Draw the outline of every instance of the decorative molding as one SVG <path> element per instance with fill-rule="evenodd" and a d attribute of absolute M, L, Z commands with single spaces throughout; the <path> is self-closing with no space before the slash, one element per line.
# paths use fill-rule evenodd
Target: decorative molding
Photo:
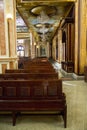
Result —
<path fill-rule="evenodd" d="M 11 57 L 9 58 L 0 58 L 0 62 L 7 62 L 11 61 L 11 62 L 19 59 L 17 58 L 19 57 Z"/>

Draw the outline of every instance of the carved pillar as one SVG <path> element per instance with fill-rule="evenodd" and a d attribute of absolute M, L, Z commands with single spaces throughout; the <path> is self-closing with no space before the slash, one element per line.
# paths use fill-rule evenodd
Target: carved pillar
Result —
<path fill-rule="evenodd" d="M 5 37 L 5 25 L 4 27 L 5 23 L 4 12 L 4 0 L 0 0 L 0 58 L 4 56 L 5 54 L 6 56 L 6 50 Z"/>
<path fill-rule="evenodd" d="M 86 66 L 87 64 L 87 12 L 86 14 Z M 87 0 L 86 2 L 86 13 L 87 11 Z"/>
<path fill-rule="evenodd" d="M 50 57 L 49 50 L 49 42 L 47 42 L 47 46 L 46 50 L 47 54 L 46 52 L 47 55 L 45 55 L 49 58 Z"/>
<path fill-rule="evenodd" d="M 85 0 L 81 1 L 83 0 L 78 0 L 75 4 L 75 73 L 79 75 L 82 75 L 84 72 L 84 67 L 86 63 L 86 12 L 87 14 L 86 9 L 86 2 Z"/>
<path fill-rule="evenodd" d="M 26 39 L 24 44 L 25 46 L 25 57 L 29 57 L 29 41 L 30 43 L 29 39 Z"/>
<path fill-rule="evenodd" d="M 56 59 L 56 34 L 54 38 L 53 37 L 52 48 L 52 57 L 55 61 Z"/>
<path fill-rule="evenodd" d="M 0 16 L 0 32 L 1 30 L 0 36 L 1 34 L 0 39 L 0 73 L 4 73 L 5 71 L 5 69 L 12 68 L 17 68 L 17 61 L 16 46 L 16 5 L 15 0 L 10 0 L 12 1 L 6 0 L 1 0 L 0 3 L 0 13 L 1 11 Z"/>
<path fill-rule="evenodd" d="M 4 12 L 4 0 L 0 0 L 0 73 L 2 73 L 5 69 L 6 67 L 7 69 L 7 65 L 8 66 L 6 62 L 2 61 L 4 56 L 6 56 L 6 49 L 5 36 L 5 25 L 4 27 L 5 23 Z"/>
<path fill-rule="evenodd" d="M 18 67 L 17 64 L 17 58 L 16 43 L 16 5 L 15 0 L 10 0 L 12 1 L 6 0 L 5 1 L 5 8 L 6 14 L 5 19 L 6 17 L 7 31 L 7 36 L 8 42 L 5 44 L 8 44 L 8 54 L 9 68 L 17 68 Z"/>
<path fill-rule="evenodd" d="M 63 54 L 62 45 L 62 39 L 61 41 L 62 37 L 62 30 L 60 28 L 58 31 L 57 37 L 58 35 L 58 62 L 61 63 L 62 59 L 62 52 Z"/>

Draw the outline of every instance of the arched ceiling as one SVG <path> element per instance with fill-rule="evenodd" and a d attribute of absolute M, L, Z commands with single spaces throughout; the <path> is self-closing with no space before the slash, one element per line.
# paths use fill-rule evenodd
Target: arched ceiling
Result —
<path fill-rule="evenodd" d="M 20 15 L 23 19 L 28 28 L 33 32 L 35 39 L 39 39 L 42 42 L 50 41 L 48 42 L 50 42 L 56 31 L 60 25 L 61 21 L 67 17 L 72 8 L 74 4 L 75 0 L 16 0 L 17 5 L 15 6 L 17 6 L 17 10 Z"/>

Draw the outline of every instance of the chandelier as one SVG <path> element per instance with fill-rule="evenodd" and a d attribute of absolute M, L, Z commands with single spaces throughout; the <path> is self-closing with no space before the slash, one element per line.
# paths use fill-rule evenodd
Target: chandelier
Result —
<path fill-rule="evenodd" d="M 45 11 L 42 10 L 39 15 L 38 17 L 37 15 L 37 23 L 45 24 L 46 23 L 49 21 L 49 18 Z"/>
<path fill-rule="evenodd" d="M 42 24 L 42 26 L 39 30 L 40 33 L 44 34 L 48 32 L 49 30 L 49 28 L 46 28 L 44 24 Z"/>
<path fill-rule="evenodd" d="M 37 24 L 38 22 L 37 27 L 39 27 L 38 31 L 39 32 L 42 34 L 42 39 L 41 39 L 44 44 L 47 40 L 47 38 L 46 34 L 49 30 L 48 26 L 47 28 L 46 26 L 49 20 L 49 16 L 47 15 L 45 11 L 42 10 L 39 15 L 38 17 L 37 15 Z M 40 25 L 41 26 L 39 26 L 39 25 Z"/>

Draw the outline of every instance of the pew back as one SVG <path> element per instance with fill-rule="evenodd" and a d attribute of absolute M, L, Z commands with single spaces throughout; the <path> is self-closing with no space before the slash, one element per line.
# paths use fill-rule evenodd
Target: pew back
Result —
<path fill-rule="evenodd" d="M 57 72 L 53 69 L 7 69 L 6 68 L 5 73 L 55 73 Z"/>
<path fill-rule="evenodd" d="M 21 99 L 23 100 L 28 99 L 26 100 L 31 99 L 37 99 L 35 98 L 44 99 L 55 99 L 62 98 L 63 95 L 62 90 L 62 81 L 60 80 L 56 80 L 57 79 L 53 80 L 4 80 L 0 81 L 0 100 L 4 100 L 4 99 L 8 100 L 11 99 L 9 100 L 18 99 L 16 100 Z"/>
<path fill-rule="evenodd" d="M 58 73 L 7 73 L 3 74 L 0 74 L 0 80 L 1 80 L 10 79 L 8 80 L 15 79 L 36 79 L 34 80 L 41 79 L 58 79 Z"/>
<path fill-rule="evenodd" d="M 60 111 L 60 113 L 63 117 L 64 121 L 64 126 L 66 129 L 67 116 L 67 112 L 66 99 L 64 93 L 62 91 L 62 80 L 58 80 L 54 79 L 56 80 L 1 80 L 0 83 L 0 110 L 7 111 L 12 111 L 13 115 L 13 125 L 17 124 L 16 123 L 16 116 L 17 112 L 24 111 Z"/>

